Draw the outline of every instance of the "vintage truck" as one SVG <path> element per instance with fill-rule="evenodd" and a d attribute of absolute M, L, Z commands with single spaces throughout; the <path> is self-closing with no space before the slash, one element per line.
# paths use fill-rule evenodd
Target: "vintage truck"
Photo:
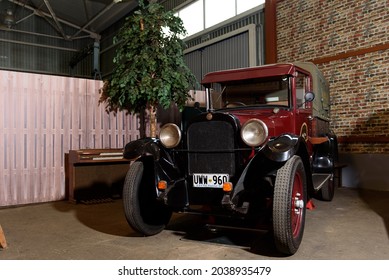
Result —
<path fill-rule="evenodd" d="M 337 139 L 330 129 L 330 105 L 329 86 L 323 75 L 314 64 L 307 62 L 298 62 L 291 64 L 276 64 L 215 72 L 205 75 L 201 83 L 204 88 L 205 104 L 197 103 L 183 111 L 181 124 L 168 123 L 161 127 L 159 137 L 139 139 L 128 143 L 124 150 L 124 157 L 133 160 L 126 177 L 123 189 L 123 202 L 127 221 L 134 230 L 146 236 L 157 234 L 165 228 L 174 212 L 201 214 L 215 217 L 214 221 L 238 221 L 239 227 L 257 228 L 259 224 L 268 223 L 273 234 L 276 247 L 283 254 L 292 255 L 298 250 L 303 236 L 307 204 L 312 197 L 328 201 L 334 197 L 334 168 L 338 158 Z"/>

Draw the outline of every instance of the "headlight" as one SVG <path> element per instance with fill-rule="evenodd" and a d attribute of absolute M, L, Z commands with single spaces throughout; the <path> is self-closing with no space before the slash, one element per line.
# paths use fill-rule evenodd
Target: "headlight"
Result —
<path fill-rule="evenodd" d="M 268 136 L 268 129 L 265 123 L 262 121 L 258 119 L 251 119 L 244 124 L 241 130 L 241 137 L 245 144 L 252 147 L 258 146 L 265 142 Z"/>
<path fill-rule="evenodd" d="M 179 128 L 176 124 L 170 123 L 168 123 L 163 126 L 160 131 L 159 137 L 162 144 L 167 148 L 173 148 L 177 146 L 180 143 L 181 139 L 181 132 Z"/>

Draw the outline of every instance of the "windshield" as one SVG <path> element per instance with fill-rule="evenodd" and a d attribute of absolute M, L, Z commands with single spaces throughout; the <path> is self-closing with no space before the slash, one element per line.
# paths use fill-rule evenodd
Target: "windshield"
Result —
<path fill-rule="evenodd" d="M 214 109 L 220 109 L 247 106 L 267 106 L 290 107 L 289 78 L 285 76 L 281 77 L 275 77 L 263 79 L 257 79 L 236 81 L 224 83 L 222 84 L 218 83 L 212 84 L 211 96 Z"/>

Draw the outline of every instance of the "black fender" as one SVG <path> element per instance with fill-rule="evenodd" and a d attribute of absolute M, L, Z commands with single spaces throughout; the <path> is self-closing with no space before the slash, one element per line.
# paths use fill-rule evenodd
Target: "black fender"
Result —
<path fill-rule="evenodd" d="M 141 161 L 144 163 L 144 167 L 147 172 L 147 176 L 153 176 L 155 181 L 155 186 L 157 186 L 158 181 L 165 180 L 169 187 L 162 193 L 156 190 L 158 196 L 165 201 L 165 203 L 176 208 L 181 208 L 186 206 L 188 201 L 187 188 L 183 172 L 179 169 L 179 165 L 170 150 L 166 148 L 160 143 L 159 139 L 153 138 L 143 138 L 128 143 L 125 147 L 123 154 L 123 157 L 127 159 Z"/>
<path fill-rule="evenodd" d="M 318 173 L 330 173 L 334 171 L 335 164 L 338 162 L 338 145 L 337 138 L 335 134 L 332 133 L 327 135 L 328 141 L 320 144 L 314 145 L 314 153 L 313 157 L 312 168 L 313 172 Z"/>
<path fill-rule="evenodd" d="M 303 162 L 307 178 L 308 190 L 313 190 L 312 173 L 311 167 L 310 156 L 308 150 L 307 144 L 304 138 L 300 136 L 289 134 L 283 134 L 278 137 L 271 139 L 264 148 L 263 151 L 264 155 L 270 160 L 282 163 L 282 165 L 293 156 L 296 155 L 300 156 Z"/>
<path fill-rule="evenodd" d="M 171 152 L 166 148 L 162 145 L 159 139 L 153 138 L 144 138 L 129 142 L 124 148 L 123 157 L 127 159 L 134 160 L 138 160 L 142 158 L 152 158 L 154 163 L 155 175 L 159 180 L 166 180 L 169 184 L 169 181 L 176 180 L 182 176 L 177 164 L 172 156 Z"/>
<path fill-rule="evenodd" d="M 152 155 L 155 160 L 159 160 L 160 156 L 160 150 L 161 146 L 159 143 L 158 139 L 152 138 L 143 138 L 127 143 L 124 149 L 123 155 L 124 159 L 135 160 L 140 157 L 144 156 L 148 156 Z"/>
<path fill-rule="evenodd" d="M 241 191 L 258 186 L 262 182 L 264 177 L 276 175 L 277 170 L 283 166 L 287 160 L 288 160 L 294 155 L 299 155 L 303 161 L 306 172 L 308 185 L 309 188 L 313 188 L 312 180 L 312 176 L 308 151 L 305 140 L 302 137 L 289 134 L 283 134 L 278 137 L 270 139 L 262 149 L 258 151 L 250 161 L 245 168 L 236 184 L 232 198 L 234 204 L 239 203 L 237 196 Z"/>
<path fill-rule="evenodd" d="M 270 139 L 263 149 L 263 154 L 269 159 L 273 161 L 280 162 L 285 162 L 289 159 L 294 155 L 297 154 L 301 144 L 304 143 L 304 139 L 301 137 L 289 134 L 284 134 L 274 138 Z"/>

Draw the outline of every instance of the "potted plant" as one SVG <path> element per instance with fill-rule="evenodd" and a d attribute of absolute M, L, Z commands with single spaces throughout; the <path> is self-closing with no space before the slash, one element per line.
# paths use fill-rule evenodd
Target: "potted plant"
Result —
<path fill-rule="evenodd" d="M 163 6 L 153 1 L 147 4 L 140 0 L 138 10 L 132 15 L 127 17 L 125 22 L 114 39 L 114 43 L 119 45 L 113 61 L 115 66 L 112 76 L 105 82 L 101 92 L 101 100 L 106 103 L 109 111 L 126 110 L 131 113 L 143 113 L 146 109 L 149 113 L 150 123 L 150 137 L 156 137 L 156 129 L 157 125 L 156 114 L 158 105 L 166 109 L 174 102 L 181 110 L 190 96 L 189 89 L 195 85 L 195 78 L 185 63 L 183 54 L 184 43 L 181 38 L 186 32 L 181 19 L 171 11 L 165 11 Z"/>

